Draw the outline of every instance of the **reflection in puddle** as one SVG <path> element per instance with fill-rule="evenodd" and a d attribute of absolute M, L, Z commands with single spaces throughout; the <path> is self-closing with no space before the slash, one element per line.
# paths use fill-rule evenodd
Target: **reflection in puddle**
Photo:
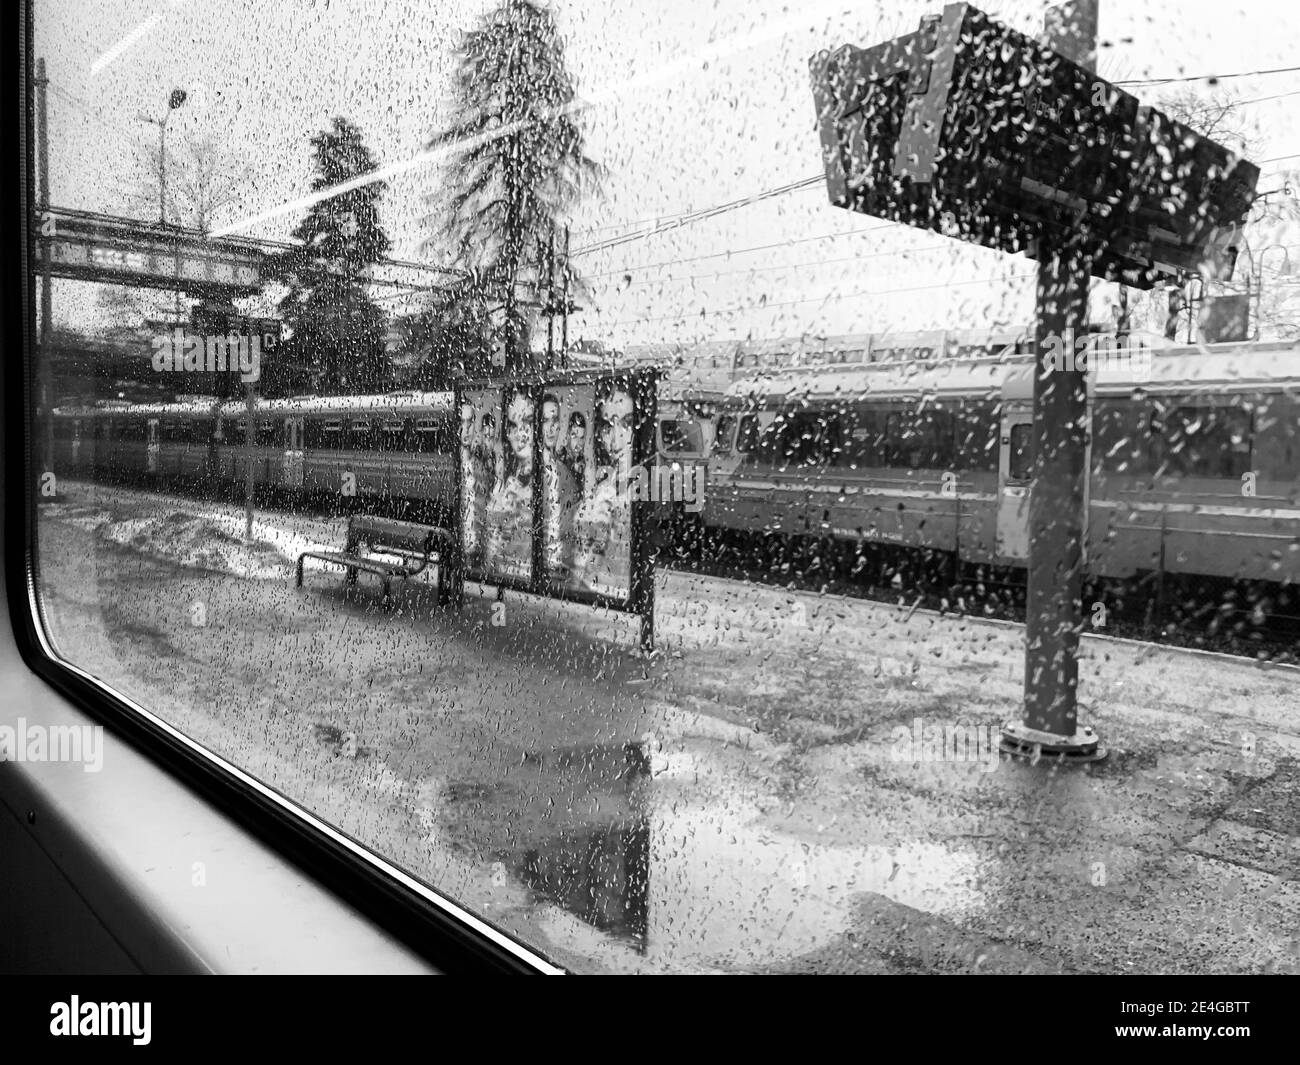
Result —
<path fill-rule="evenodd" d="M 644 953 L 648 926 L 650 832 L 648 820 L 641 819 L 626 827 L 607 827 L 580 834 L 562 834 L 544 846 L 527 851 L 519 874 L 528 886 L 600 930 L 633 940 Z"/>
<path fill-rule="evenodd" d="M 980 880 L 984 862 L 974 851 L 914 840 L 895 846 L 821 846 L 767 829 L 755 814 L 667 805 L 628 823 L 564 833 L 526 852 L 515 862 L 519 876 L 531 889 L 593 927 L 628 942 L 641 955 L 673 964 L 756 965 L 816 948 L 852 927 L 854 898 L 870 892 L 923 912 L 961 918 L 986 902 Z"/>

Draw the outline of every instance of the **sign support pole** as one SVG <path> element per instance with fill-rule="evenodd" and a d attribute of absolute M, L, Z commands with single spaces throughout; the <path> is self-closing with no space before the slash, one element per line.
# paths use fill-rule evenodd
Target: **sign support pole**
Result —
<path fill-rule="evenodd" d="M 1001 749 L 1009 754 L 1092 762 L 1106 756 L 1091 728 L 1077 726 L 1078 647 L 1082 623 L 1083 544 L 1085 533 L 1087 406 L 1086 370 L 1074 367 L 1075 338 L 1085 337 L 1090 274 L 1088 258 L 1068 236 L 1060 246 L 1039 246 L 1038 307 L 1033 385 L 1034 435 L 1034 475 L 1029 504 L 1030 543 L 1026 607 L 1024 707 L 1022 722 L 1003 727 Z M 1065 360 L 1048 360 L 1047 355 L 1065 349 Z"/>
<path fill-rule="evenodd" d="M 1091 727 L 1079 728 L 1077 716 L 1078 648 L 1083 622 L 1082 590 L 1087 513 L 1087 452 L 1088 424 L 1086 369 L 1076 368 L 1077 341 L 1086 337 L 1091 261 L 1085 250 L 1087 230 L 1065 219 L 1064 234 L 1040 238 L 1035 251 L 1038 260 L 1036 341 L 1033 358 L 1034 478 L 1030 491 L 1023 720 L 1003 727 L 1000 750 L 1013 755 L 1076 762 L 1097 761 L 1107 756 Z M 1050 47 L 1089 66 L 1095 61 L 1097 0 L 1078 0 L 1047 11 L 1045 22 Z"/>

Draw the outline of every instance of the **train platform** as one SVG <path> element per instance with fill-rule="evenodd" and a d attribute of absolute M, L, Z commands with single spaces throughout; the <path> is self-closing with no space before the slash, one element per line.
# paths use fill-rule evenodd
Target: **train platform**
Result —
<path fill-rule="evenodd" d="M 307 588 L 293 589 L 292 559 L 301 546 L 338 546 L 345 521 L 258 512 L 254 545 L 241 543 L 242 511 L 206 503 L 88 485 L 64 485 L 68 501 L 41 509 L 40 557 L 55 641 L 73 660 L 121 687 L 217 750 L 565 964 L 586 971 L 977 973 L 1300 973 L 1300 670 L 1205 654 L 1085 636 L 1080 661 L 1080 721 L 1097 729 L 1110 757 L 1092 766 L 1027 765 L 997 756 L 998 728 L 1019 715 L 1024 664 L 1021 627 L 675 571 L 657 576 L 657 653 L 636 650 L 636 618 L 508 593 L 499 609 L 493 590 L 471 585 L 462 612 L 436 608 L 429 586 L 399 588 L 393 611 L 380 611 L 375 586 L 345 593 L 337 571 L 308 571 Z"/>

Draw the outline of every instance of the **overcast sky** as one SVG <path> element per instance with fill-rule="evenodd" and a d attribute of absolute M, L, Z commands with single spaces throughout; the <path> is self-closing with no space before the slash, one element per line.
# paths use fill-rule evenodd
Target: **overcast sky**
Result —
<path fill-rule="evenodd" d="M 380 166 L 397 166 L 421 153 L 431 132 L 443 124 L 454 41 L 490 5 L 480 0 L 391 3 L 357 0 L 270 3 L 257 0 L 101 0 L 37 0 L 35 38 L 51 79 L 51 194 L 55 205 L 122 214 L 152 179 L 158 132 L 136 113 L 162 114 L 171 87 L 187 87 L 192 100 L 169 120 L 169 146 L 187 134 L 217 137 L 242 174 L 239 199 L 215 219 L 221 225 L 256 217 L 306 194 L 311 175 L 309 138 L 340 113 L 359 125 Z M 865 46 L 909 32 L 941 3 L 745 0 L 574 0 L 554 6 L 580 96 L 594 102 L 583 114 L 589 153 L 610 170 L 604 197 L 578 206 L 573 221 L 574 250 L 655 219 L 738 199 L 816 175 L 821 167 L 807 63 L 815 51 L 847 42 Z M 610 343 L 1019 325 L 1033 317 L 1033 263 L 832 208 L 820 184 L 575 261 L 595 283 L 595 300 L 572 325 L 572 334 Z M 1099 74 L 1110 80 L 1226 74 L 1300 65 L 1300 6 L 1288 0 L 1101 0 Z M 1260 189 L 1272 189 L 1300 165 L 1300 72 L 1233 78 L 1222 83 L 1240 97 L 1259 160 L 1290 156 L 1264 165 Z M 438 259 L 421 248 L 426 197 L 447 187 L 439 165 L 422 164 L 394 174 L 382 203 L 382 220 L 399 258 Z M 984 9 L 1023 32 L 1038 33 L 1046 3 L 985 2 Z M 55 289 L 58 319 L 88 322 L 91 287 L 68 282 Z M 285 239 L 302 209 L 254 223 L 247 235 Z M 1284 227 L 1266 239 L 1300 244 L 1295 227 Z M 1157 101 L 1161 87 L 1131 87 L 1143 102 Z"/>

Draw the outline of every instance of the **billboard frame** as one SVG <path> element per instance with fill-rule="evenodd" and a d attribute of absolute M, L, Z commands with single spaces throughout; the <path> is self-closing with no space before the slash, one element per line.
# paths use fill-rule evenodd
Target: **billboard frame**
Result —
<path fill-rule="evenodd" d="M 634 495 L 631 501 L 629 539 L 629 593 L 624 597 L 571 588 L 555 582 L 545 570 L 543 477 L 531 478 L 531 563 L 528 577 L 492 573 L 480 565 L 470 566 L 465 542 L 464 483 L 460 413 L 469 393 L 497 391 L 503 404 L 507 390 L 524 391 L 531 397 L 535 428 L 532 437 L 533 470 L 541 469 L 543 448 L 540 430 L 543 397 L 550 391 L 571 387 L 597 387 L 600 382 L 613 379 L 625 382 L 634 402 L 634 421 L 631 470 L 650 467 L 655 460 L 655 430 L 657 422 L 657 387 L 662 372 L 656 367 L 636 366 L 554 371 L 514 376 L 496 376 L 458 381 L 453 389 L 456 414 L 456 458 L 454 469 L 458 588 L 466 581 L 496 587 L 499 601 L 507 590 L 614 611 L 637 614 L 640 618 L 639 648 L 648 653 L 654 650 L 654 574 L 652 525 L 655 503 Z"/>

